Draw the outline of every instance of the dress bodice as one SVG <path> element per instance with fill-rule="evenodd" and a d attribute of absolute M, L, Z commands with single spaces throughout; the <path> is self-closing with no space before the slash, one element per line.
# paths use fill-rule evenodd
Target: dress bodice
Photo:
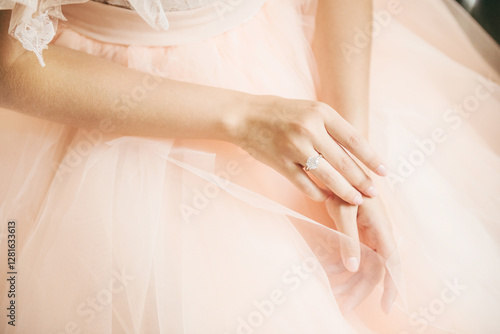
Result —
<path fill-rule="evenodd" d="M 48 45 L 55 35 L 58 20 L 65 20 L 62 9 L 63 5 L 79 4 L 93 1 L 85 0 L 36 0 L 32 1 L 20 0 L 0 0 L 0 9 L 12 9 L 12 14 L 9 29 L 9 33 L 23 44 L 24 48 L 35 53 L 39 60 L 41 65 L 44 66 L 42 52 Z M 134 10 L 148 25 L 158 31 L 168 31 L 170 25 L 166 14 L 200 8 L 211 8 L 217 10 L 220 16 L 226 12 L 233 12 L 235 8 L 234 2 L 248 4 L 259 3 L 265 0 L 241 0 L 237 1 L 231 0 L 94 0 L 94 1 Z"/>
<path fill-rule="evenodd" d="M 202 7 L 206 6 L 215 5 L 215 3 L 220 2 L 220 0 L 161 0 L 161 3 L 165 11 L 180 11 L 193 9 Z M 97 2 L 104 3 L 130 9 L 134 8 L 133 7 L 128 0 L 92 0 Z"/>

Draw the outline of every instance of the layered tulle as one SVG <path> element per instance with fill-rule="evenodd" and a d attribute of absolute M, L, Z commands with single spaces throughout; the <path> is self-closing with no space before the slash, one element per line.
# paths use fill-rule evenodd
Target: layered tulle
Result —
<path fill-rule="evenodd" d="M 17 221 L 17 327 L 9 326 L 3 316 L 0 324 L 6 333 L 51 333 L 80 330 L 84 333 L 493 333 L 499 330 L 496 317 L 500 306 L 500 258 L 499 140 L 495 125 L 499 124 L 500 88 L 494 61 L 500 51 L 496 45 L 450 1 L 402 1 L 398 11 L 383 0 L 376 1 L 371 92 L 371 141 L 387 162 L 392 175 L 377 183 L 390 215 L 399 249 L 394 258 L 384 259 L 363 245 L 360 273 L 352 274 L 344 270 L 338 249 L 343 236 L 335 231 L 323 204 L 311 202 L 278 173 L 250 157 L 243 149 L 222 142 L 128 137 L 112 134 L 112 124 L 103 123 L 99 129 L 77 129 L 0 109 L 0 154 L 3 158 L 0 177 L 2 235 L 7 236 L 7 220 Z M 92 39 L 72 29 L 71 22 L 60 24 L 54 43 L 93 54 L 145 72 L 144 79 L 115 106 L 127 118 L 127 103 L 140 103 L 150 90 L 157 89 L 156 76 L 261 94 L 272 94 L 292 98 L 315 99 L 316 71 L 310 47 L 313 23 L 314 2 L 297 3 L 269 0 L 256 16 L 222 35 L 174 47 L 151 47 L 109 44 Z M 383 314 L 380 304 L 386 274 L 401 293 L 390 315 Z M 372 285 L 363 303 L 353 311 L 346 310 L 351 298 Z M 2 288 L 2 310 L 10 303 Z M 2 259 L 6 259 L 6 237 L 2 238 Z M 273 135 L 263 131 L 261 140 L 270 140 Z M 395 257 L 401 258 L 402 268 L 397 267 Z M 420 13 L 433 17 L 424 21 Z M 350 48 L 363 47 L 354 41 Z"/>

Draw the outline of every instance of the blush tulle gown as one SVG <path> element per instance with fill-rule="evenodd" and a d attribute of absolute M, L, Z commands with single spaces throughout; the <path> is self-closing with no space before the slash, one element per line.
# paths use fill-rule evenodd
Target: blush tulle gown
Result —
<path fill-rule="evenodd" d="M 390 176 L 377 182 L 392 223 L 399 251 L 386 260 L 364 245 L 360 271 L 354 275 L 344 270 L 337 249 L 343 236 L 328 226 L 329 217 L 322 203 L 313 203 L 275 171 L 250 157 L 243 149 L 222 142 L 131 137 L 112 134 L 112 124 L 104 124 L 98 129 L 78 129 L 0 108 L 0 172 L 1 300 L 0 333 L 140 333 L 187 334 L 472 333 L 489 334 L 500 333 L 500 106 L 500 47 L 452 0 L 375 0 L 371 86 L 371 142 L 387 162 Z M 13 35 L 31 24 L 42 32 L 41 41 L 82 51 L 144 72 L 144 78 L 128 95 L 116 100 L 116 110 L 126 117 L 130 104 L 139 104 L 163 77 L 253 93 L 314 100 L 317 74 L 310 45 L 314 27 L 315 0 L 167 1 L 129 1 L 133 10 L 93 2 L 40 0 L 40 7 L 49 10 L 51 22 L 30 13 L 31 1 L 0 1 L 0 8 L 14 8 L 11 26 Z M 10 286 L 7 263 L 8 221 L 16 221 L 15 298 L 8 297 Z M 400 291 L 390 315 L 384 314 L 379 303 L 384 289 L 384 276 Z M 355 57 L 366 32 L 362 29 L 351 45 L 344 45 L 346 57 Z M 9 305 L 14 298 L 16 309 L 15 327 L 9 324 Z M 364 301 L 351 312 L 345 306 L 355 298 Z"/>

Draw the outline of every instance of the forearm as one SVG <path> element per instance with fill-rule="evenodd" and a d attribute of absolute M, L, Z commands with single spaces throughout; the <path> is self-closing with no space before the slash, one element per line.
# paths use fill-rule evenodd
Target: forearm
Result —
<path fill-rule="evenodd" d="M 230 139 L 231 119 L 245 103 L 248 95 L 238 92 L 170 80 L 136 71 L 97 57 L 58 46 L 52 45 L 44 53 L 46 67 L 41 68 L 32 52 L 21 52 L 19 43 L 6 34 L 6 27 L 4 23 L 1 27 L 1 38 L 2 52 L 8 52 L 16 57 L 10 58 L 3 54 L 0 71 L 0 106 L 32 116 L 80 127 L 97 128 L 102 127 L 103 123 L 112 125 L 112 132 L 129 135 L 149 136 L 175 138 L 196 138 L 226 140 Z"/>
<path fill-rule="evenodd" d="M 313 50 L 317 61 L 321 84 L 318 93 L 319 100 L 328 104 L 336 110 L 359 131 L 366 136 L 368 135 L 369 119 L 369 81 L 371 46 L 371 37 L 364 30 L 370 23 L 372 19 L 372 0 L 319 0 L 317 13 L 316 30 L 313 42 Z M 361 30 L 364 40 L 359 39 Z"/>

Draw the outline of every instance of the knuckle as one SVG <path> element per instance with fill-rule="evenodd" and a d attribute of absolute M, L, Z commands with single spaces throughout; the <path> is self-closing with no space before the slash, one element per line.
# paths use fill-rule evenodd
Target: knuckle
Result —
<path fill-rule="evenodd" d="M 311 105 L 306 109 L 307 111 L 303 114 L 307 117 L 306 118 L 315 122 L 321 121 L 323 117 L 322 106 L 323 105 L 319 102 L 315 101 L 311 101 Z"/>
<path fill-rule="evenodd" d="M 318 101 L 310 100 L 312 101 L 308 101 L 308 105 L 309 109 L 314 110 L 320 111 L 324 104 L 322 102 Z"/>
<path fill-rule="evenodd" d="M 348 141 L 347 141 L 349 146 L 352 147 L 359 147 L 362 141 L 362 139 L 361 135 L 357 134 L 353 134 L 348 137 Z"/>
<path fill-rule="evenodd" d="M 311 137 L 315 135 L 321 127 L 323 120 L 322 115 L 319 108 L 312 107 L 309 105 L 304 109 L 302 109 L 300 113 L 293 119 L 288 121 L 288 124 L 285 131 L 289 131 L 291 135 L 295 136 L 304 137 L 304 136 Z M 310 104 L 318 102 L 311 101 Z"/>
<path fill-rule="evenodd" d="M 341 158 L 339 166 L 340 171 L 345 173 L 351 171 L 354 166 L 354 163 L 351 158 L 347 155 L 346 155 Z"/>
<path fill-rule="evenodd" d="M 322 116 L 325 110 L 331 109 L 331 107 L 327 104 L 320 101 L 311 101 L 311 109 L 317 112 L 318 114 Z"/>

